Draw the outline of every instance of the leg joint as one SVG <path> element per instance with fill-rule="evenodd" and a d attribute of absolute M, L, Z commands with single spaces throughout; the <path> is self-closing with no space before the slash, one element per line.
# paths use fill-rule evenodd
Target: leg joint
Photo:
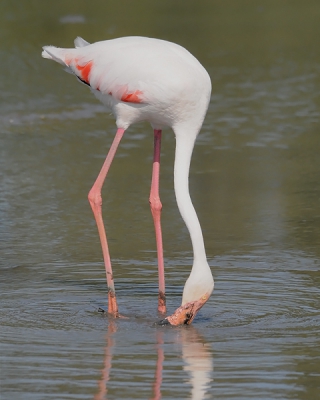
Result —
<path fill-rule="evenodd" d="M 162 209 L 162 204 L 159 197 L 156 197 L 150 196 L 149 201 L 150 206 L 152 211 L 161 211 Z"/>
<path fill-rule="evenodd" d="M 102 206 L 102 200 L 101 193 L 98 191 L 94 191 L 96 190 L 91 189 L 88 194 L 88 199 L 91 206 Z"/>

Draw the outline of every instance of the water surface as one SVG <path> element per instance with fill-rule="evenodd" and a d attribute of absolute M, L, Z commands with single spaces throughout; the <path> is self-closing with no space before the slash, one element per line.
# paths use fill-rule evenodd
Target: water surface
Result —
<path fill-rule="evenodd" d="M 0 82 L 0 158 L 1 190 L 0 194 L 1 346 L 1 399 L 249 399 L 282 398 L 308 400 L 317 398 L 320 379 L 319 245 L 320 239 L 320 135 L 320 102 L 319 9 L 317 0 L 270 2 L 232 1 L 161 1 L 132 3 L 95 1 L 95 8 L 88 2 L 57 1 L 51 4 L 34 0 L 25 4 L 6 1 L 1 2 L 0 24 L 2 72 Z M 93 41 L 128 35 L 159 37 L 182 44 L 198 57 L 212 76 L 213 92 L 208 114 L 195 148 L 190 177 L 190 190 L 203 229 L 209 261 L 215 280 L 214 294 L 190 327 L 162 328 L 156 327 L 157 285 L 155 242 L 148 202 L 151 175 L 153 136 L 147 123 L 130 127 L 124 138 L 103 190 L 104 210 L 120 311 L 130 319 L 112 320 L 98 310 L 107 306 L 106 284 L 98 235 L 86 196 L 97 175 L 115 133 L 115 122 L 85 88 L 58 66 L 40 58 L 41 45 L 70 46 L 77 35 Z M 187 231 L 177 209 L 173 191 L 174 136 L 170 130 L 164 132 L 161 174 L 161 191 L 168 303 L 170 313 L 180 304 L 183 286 L 192 265 L 191 246 Z"/>

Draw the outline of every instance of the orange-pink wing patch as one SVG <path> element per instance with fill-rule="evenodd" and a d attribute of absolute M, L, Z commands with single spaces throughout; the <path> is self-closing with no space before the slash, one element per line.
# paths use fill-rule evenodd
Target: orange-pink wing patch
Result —
<path fill-rule="evenodd" d="M 93 62 L 94 61 L 89 61 L 86 65 L 82 66 L 81 66 L 77 64 L 76 65 L 77 70 L 80 72 L 81 78 L 81 79 L 87 83 L 89 83 L 89 76 L 92 68 Z"/>
<path fill-rule="evenodd" d="M 78 65 L 78 59 L 74 59 L 75 66 L 78 71 L 79 71 L 80 79 L 86 83 L 90 85 L 89 78 L 93 64 L 92 60 L 83 66 Z M 130 93 L 126 90 L 125 90 L 120 99 L 121 101 L 130 103 L 134 103 L 138 104 L 143 102 L 143 97 L 142 99 L 143 92 L 139 90 L 135 90 L 135 91 Z M 66 57 L 65 61 L 66 65 L 70 65 L 72 61 L 72 59 L 67 59 Z M 110 90 L 108 93 L 109 95 L 113 95 L 113 94 Z M 100 90 L 98 86 L 97 88 L 95 89 Z"/>
<path fill-rule="evenodd" d="M 134 103 L 141 103 L 143 100 L 141 96 L 143 95 L 143 92 L 139 90 L 137 90 L 131 93 L 126 92 L 122 94 L 121 101 L 125 102 Z"/>

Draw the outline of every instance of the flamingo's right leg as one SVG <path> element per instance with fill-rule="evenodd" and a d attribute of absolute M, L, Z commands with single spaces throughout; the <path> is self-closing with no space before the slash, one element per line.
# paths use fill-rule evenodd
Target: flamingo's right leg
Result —
<path fill-rule="evenodd" d="M 113 142 L 98 176 L 88 195 L 88 197 L 97 225 L 102 249 L 105 267 L 108 290 L 108 312 L 115 317 L 119 317 L 112 271 L 111 263 L 105 229 L 102 217 L 102 203 L 101 190 L 119 144 L 125 131 L 124 129 L 118 129 Z"/>

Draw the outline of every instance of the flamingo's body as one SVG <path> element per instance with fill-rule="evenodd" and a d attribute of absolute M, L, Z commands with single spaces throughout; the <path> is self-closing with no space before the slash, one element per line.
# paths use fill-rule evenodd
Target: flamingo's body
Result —
<path fill-rule="evenodd" d="M 159 274 L 159 311 L 165 312 L 164 272 L 161 227 L 160 222 L 161 204 L 159 196 L 159 177 L 161 132 L 164 127 L 172 127 L 176 137 L 176 151 L 174 171 L 174 182 L 176 198 L 180 212 L 189 230 L 194 252 L 194 261 L 191 273 L 184 287 L 182 306 L 175 313 L 163 320 L 174 325 L 191 323 L 196 313 L 208 299 L 213 290 L 214 282 L 206 257 L 201 228 L 189 194 L 188 181 L 190 162 L 195 140 L 199 132 L 208 107 L 211 91 L 211 82 L 208 74 L 199 62 L 186 50 L 178 45 L 162 40 L 140 37 L 126 37 L 90 44 L 80 38 L 75 39 L 75 49 L 63 49 L 45 45 L 42 56 L 56 61 L 65 66 L 68 71 L 74 74 L 84 83 L 90 86 L 91 90 L 113 113 L 118 128 L 116 136 L 100 173 L 89 194 L 89 200 L 97 222 L 105 263 L 109 293 L 109 313 L 118 316 L 112 272 L 107 242 L 101 212 L 101 188 L 119 143 L 125 130 L 133 123 L 145 120 L 150 122 L 154 130 L 155 146 L 150 202 L 156 233 Z"/>

